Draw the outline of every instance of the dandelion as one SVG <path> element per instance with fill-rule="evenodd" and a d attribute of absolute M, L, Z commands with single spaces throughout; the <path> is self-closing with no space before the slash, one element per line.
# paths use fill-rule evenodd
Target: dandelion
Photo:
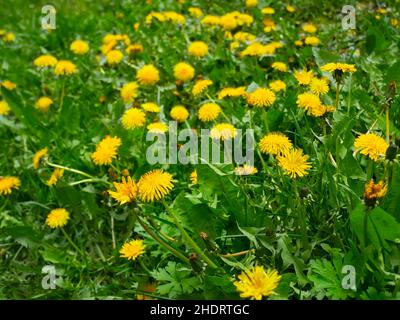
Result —
<path fill-rule="evenodd" d="M 117 157 L 117 152 L 119 147 L 122 143 L 121 139 L 118 137 L 112 137 L 107 135 L 106 137 L 97 144 L 96 149 L 91 155 L 91 157 L 93 161 L 96 165 L 108 165 L 112 163 L 113 159 Z"/>
<path fill-rule="evenodd" d="M 148 125 L 147 128 L 150 133 L 162 134 L 168 131 L 168 127 L 165 123 L 161 122 L 155 122 Z"/>
<path fill-rule="evenodd" d="M 133 129 L 144 126 L 146 119 L 145 113 L 141 110 L 137 108 L 133 108 L 126 110 L 123 115 L 121 120 L 122 124 L 125 129 Z"/>
<path fill-rule="evenodd" d="M 386 151 L 389 146 L 385 140 L 379 136 L 373 133 L 368 133 L 366 134 L 362 134 L 355 139 L 354 146 L 361 154 L 369 156 L 373 161 L 378 161 L 380 157 L 385 157 Z"/>
<path fill-rule="evenodd" d="M 147 112 L 156 113 L 160 112 L 160 108 L 156 103 L 150 102 L 146 102 L 148 103 L 144 103 L 140 106 Z"/>
<path fill-rule="evenodd" d="M 211 129 L 210 133 L 210 137 L 214 139 L 219 139 L 226 140 L 234 138 L 237 134 L 237 132 L 236 128 L 232 125 L 228 123 L 222 123 L 216 125 Z"/>
<path fill-rule="evenodd" d="M 56 184 L 63 175 L 64 173 L 64 169 L 59 168 L 55 168 L 55 169 L 52 174 L 48 181 L 45 183 L 49 186 L 52 186 Z"/>
<path fill-rule="evenodd" d="M 21 183 L 19 178 L 12 176 L 6 176 L 4 177 L 0 176 L 0 194 L 1 196 L 11 194 L 12 190 L 15 189 L 19 189 Z"/>
<path fill-rule="evenodd" d="M 296 71 L 295 70 L 294 75 L 296 79 L 300 85 L 309 85 L 314 76 L 314 74 L 312 70 L 309 71 L 305 70 L 300 70 L 302 71 Z"/>
<path fill-rule="evenodd" d="M 357 71 L 357 70 L 353 64 L 339 63 L 328 63 L 319 68 L 322 70 L 320 71 L 333 72 L 337 71 L 342 72 L 348 72 L 353 73 Z"/>
<path fill-rule="evenodd" d="M 89 50 L 89 45 L 86 41 L 80 40 L 76 40 L 72 42 L 70 46 L 70 50 L 74 53 L 78 55 L 82 55 L 86 54 Z"/>
<path fill-rule="evenodd" d="M 138 94 L 137 92 L 138 90 L 138 84 L 135 82 L 130 82 L 128 83 L 123 85 L 123 86 L 120 91 L 120 94 L 122 98 L 125 103 L 129 103 L 133 102 L 134 98 L 136 98 Z"/>
<path fill-rule="evenodd" d="M 190 80 L 194 77 L 195 71 L 195 69 L 189 64 L 184 62 L 180 62 L 174 66 L 174 75 L 177 80 L 185 81 L 189 81 Z"/>
<path fill-rule="evenodd" d="M 322 116 L 326 112 L 326 108 L 323 106 L 321 101 L 318 95 L 311 93 L 305 93 L 298 95 L 296 103 L 297 103 L 298 107 L 305 109 L 308 115 L 309 114 L 318 117 Z"/>
<path fill-rule="evenodd" d="M 245 96 L 247 95 L 246 91 L 246 87 L 242 86 L 243 87 L 236 87 L 238 88 L 232 87 L 222 88 L 218 94 L 218 99 L 223 99 L 226 97 L 236 97 Z"/>
<path fill-rule="evenodd" d="M 261 10 L 263 14 L 267 14 L 270 15 L 275 14 L 275 9 L 274 9 L 271 7 L 266 7 Z"/>
<path fill-rule="evenodd" d="M 296 11 L 294 10 L 296 10 L 294 6 L 290 5 L 288 5 L 287 4 L 286 9 L 289 13 L 292 13 Z"/>
<path fill-rule="evenodd" d="M 14 33 L 9 32 L 5 34 L 3 39 L 4 41 L 9 43 L 15 41 L 15 37 Z"/>
<path fill-rule="evenodd" d="M 197 170 L 195 170 L 191 172 L 190 176 L 190 180 L 192 184 L 197 184 L 198 180 L 197 181 L 198 176 L 197 174 Z"/>
<path fill-rule="evenodd" d="M 258 88 L 252 92 L 247 94 L 247 103 L 252 106 L 259 107 L 263 107 L 270 106 L 275 102 L 276 98 L 275 94 L 271 90 L 264 88 Z"/>
<path fill-rule="evenodd" d="M 304 43 L 307 45 L 316 46 L 320 44 L 320 39 L 314 36 L 308 36 L 304 39 Z"/>
<path fill-rule="evenodd" d="M 198 111 L 198 116 L 199 120 L 203 122 L 207 122 L 215 120 L 219 115 L 221 113 L 221 109 L 220 106 L 215 103 L 209 102 L 211 103 L 206 103 L 202 105 Z"/>
<path fill-rule="evenodd" d="M 276 30 L 276 26 L 275 22 L 270 19 L 265 19 L 263 20 L 264 28 L 264 32 L 268 33 L 274 30 Z"/>
<path fill-rule="evenodd" d="M 53 100 L 51 98 L 44 96 L 45 97 L 41 97 L 36 101 L 35 105 L 35 108 L 43 112 L 48 112 L 49 107 L 53 104 Z"/>
<path fill-rule="evenodd" d="M 273 133 L 269 133 L 262 138 L 259 143 L 260 150 L 262 153 L 276 155 L 280 155 L 288 153 L 291 148 L 292 148 L 292 144 L 288 137 L 285 135 L 279 132 L 271 132 Z"/>
<path fill-rule="evenodd" d="M 172 175 L 160 169 L 156 169 L 146 173 L 140 179 L 138 183 L 139 192 L 139 196 L 141 200 L 146 202 L 150 202 L 161 199 L 170 193 L 173 187 L 172 179 Z"/>
<path fill-rule="evenodd" d="M 196 17 L 194 18 L 198 18 L 202 16 L 203 14 L 202 10 L 200 8 L 192 7 L 188 9 L 189 12 L 191 16 Z"/>
<path fill-rule="evenodd" d="M 271 67 L 276 70 L 282 72 L 286 72 L 288 69 L 287 65 L 285 63 L 281 62 L 275 62 L 271 64 Z"/>
<path fill-rule="evenodd" d="M 73 74 L 77 72 L 77 68 L 75 64 L 70 61 L 66 60 L 59 60 L 55 66 L 54 73 L 57 75 L 69 75 Z"/>
<path fill-rule="evenodd" d="M 380 181 L 377 183 L 373 183 L 375 182 L 371 179 L 365 186 L 364 193 L 364 200 L 368 207 L 374 207 L 376 203 L 376 201 L 385 196 L 388 190 L 387 185 L 385 185 L 384 181 Z"/>
<path fill-rule="evenodd" d="M 37 67 L 43 68 L 50 67 L 54 67 L 57 63 L 58 61 L 54 56 L 50 55 L 41 55 L 34 60 L 34 65 Z"/>
<path fill-rule="evenodd" d="M 256 168 L 253 166 L 246 164 L 244 164 L 241 168 L 240 166 L 235 168 L 234 171 L 236 175 L 250 175 L 254 174 L 258 172 L 257 168 Z"/>
<path fill-rule="evenodd" d="M 157 83 L 160 79 L 159 72 L 155 66 L 151 64 L 147 65 L 145 65 L 137 71 L 137 73 L 136 77 L 139 83 L 143 85 L 153 85 Z"/>
<path fill-rule="evenodd" d="M 53 209 L 48 215 L 46 220 L 46 224 L 51 228 L 55 229 L 56 228 L 60 228 L 66 225 L 70 217 L 69 213 L 66 209 L 62 208 L 56 208 L 58 209 Z"/>
<path fill-rule="evenodd" d="M 276 270 L 272 270 L 268 269 L 267 271 L 261 266 L 256 266 L 248 270 L 243 271 L 238 277 L 238 280 L 233 283 L 238 291 L 239 291 L 242 298 L 249 298 L 257 300 L 261 300 L 263 296 L 269 296 L 275 293 L 275 289 L 277 288 L 280 281 L 281 277 Z"/>
<path fill-rule="evenodd" d="M 144 253 L 145 251 L 146 246 L 143 244 L 143 240 L 132 240 L 132 241 L 125 243 L 122 247 L 119 252 L 123 258 L 127 258 L 129 260 L 134 260 Z"/>
<path fill-rule="evenodd" d="M 279 80 L 275 80 L 270 83 L 269 86 L 270 87 L 272 91 L 277 92 L 284 90 L 286 90 L 286 85 L 283 81 Z"/>
<path fill-rule="evenodd" d="M 289 175 L 293 179 L 304 176 L 308 174 L 307 170 L 311 168 L 310 162 L 307 162 L 308 158 L 308 155 L 303 155 L 303 151 L 300 149 L 292 149 L 287 152 L 277 157 L 278 165 L 284 170 L 285 174 Z"/>
<path fill-rule="evenodd" d="M 124 56 L 122 52 L 119 50 L 110 50 L 106 55 L 106 60 L 109 65 L 115 65 L 119 64 L 122 60 Z"/>
<path fill-rule="evenodd" d="M 189 113 L 187 109 L 183 106 L 179 105 L 173 107 L 170 112 L 170 115 L 172 119 L 178 122 L 184 122 L 189 117 Z"/>
<path fill-rule="evenodd" d="M 42 158 L 48 155 L 48 149 L 47 147 L 38 151 L 34 154 L 32 162 L 33 162 L 33 168 L 37 170 L 38 169 L 39 169 Z"/>
<path fill-rule="evenodd" d="M 307 23 L 305 24 L 304 24 L 302 28 L 304 32 L 311 33 L 315 33 L 317 30 L 316 26 L 311 23 Z"/>
<path fill-rule="evenodd" d="M 126 53 L 131 55 L 134 54 L 143 52 L 144 50 L 143 46 L 140 44 L 132 44 L 128 46 L 125 50 Z"/>
<path fill-rule="evenodd" d="M 201 41 L 196 41 L 194 42 L 193 42 L 189 45 L 188 50 L 189 55 L 199 58 L 205 57 L 208 53 L 208 46 L 205 42 Z"/>
<path fill-rule="evenodd" d="M 138 192 L 138 187 L 134 180 L 130 177 L 128 176 L 126 180 L 125 177 L 122 177 L 122 182 L 120 183 L 114 182 L 113 184 L 116 190 L 117 191 L 108 190 L 108 192 L 112 198 L 119 202 L 120 205 L 134 201 L 136 199 Z"/>
<path fill-rule="evenodd" d="M 9 80 L 4 80 L 4 81 L 0 83 L 0 85 L 10 91 L 14 90 L 17 86 L 16 84 Z"/>
<path fill-rule="evenodd" d="M 246 7 L 251 8 L 257 6 L 258 2 L 258 0 L 246 0 Z"/>
<path fill-rule="evenodd" d="M 5 116 L 9 114 L 11 109 L 10 108 L 7 102 L 3 100 L 1 100 L 0 103 L 0 116 Z"/>
<path fill-rule="evenodd" d="M 329 80 L 326 78 L 315 78 L 315 77 L 311 80 L 310 87 L 311 91 L 316 94 L 319 95 L 328 93 L 329 89 Z"/>
<path fill-rule="evenodd" d="M 204 92 L 207 88 L 208 87 L 214 83 L 210 80 L 207 79 L 197 80 L 196 82 L 192 89 L 192 94 L 195 96 L 197 96 Z"/>

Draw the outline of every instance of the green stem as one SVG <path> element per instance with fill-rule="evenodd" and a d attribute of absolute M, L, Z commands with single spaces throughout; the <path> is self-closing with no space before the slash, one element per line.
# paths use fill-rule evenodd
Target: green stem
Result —
<path fill-rule="evenodd" d="M 56 164 L 52 163 L 48 161 L 46 161 L 47 165 L 49 165 L 49 166 L 62 169 L 85 176 L 91 179 L 96 179 L 95 177 L 84 172 L 76 169 L 71 168 Z"/>
<path fill-rule="evenodd" d="M 85 179 L 69 183 L 70 186 L 78 185 L 84 183 L 97 182 L 101 182 L 109 185 L 111 186 L 113 185 L 109 182 L 99 179 L 96 179 L 97 178 L 93 179 Z"/>
<path fill-rule="evenodd" d="M 63 104 L 65 93 L 65 77 L 62 81 L 62 85 L 60 97 L 59 111 L 61 111 Z"/>
<path fill-rule="evenodd" d="M 339 104 L 339 100 L 340 88 L 340 84 L 337 80 L 336 95 L 335 108 L 337 111 Z"/>
<path fill-rule="evenodd" d="M 364 221 L 363 225 L 364 229 L 364 248 L 366 248 L 368 244 L 368 219 L 369 209 L 366 209 L 364 217 Z"/>
<path fill-rule="evenodd" d="M 266 113 L 265 109 L 264 107 L 262 111 L 263 115 L 263 119 L 265 127 L 266 133 L 270 132 L 269 131 L 268 121 L 267 116 L 267 111 Z"/>
<path fill-rule="evenodd" d="M 168 205 L 163 198 L 162 201 L 163 204 L 169 214 L 174 221 L 176 226 L 177 226 L 185 240 L 187 241 L 187 243 L 191 245 L 193 249 L 197 252 L 210 267 L 214 269 L 218 268 L 218 266 L 212 261 L 210 259 L 196 243 L 187 233 L 183 227 L 174 213 Z"/>
<path fill-rule="evenodd" d="M 348 99 L 347 114 L 350 115 L 351 103 L 351 98 L 352 82 L 352 74 L 350 74 L 350 81 L 349 79 L 350 83 L 349 90 Z"/>
<path fill-rule="evenodd" d="M 147 225 L 142 219 L 142 218 L 137 215 L 135 211 L 133 211 L 133 215 L 135 216 L 139 223 L 148 234 L 150 236 L 157 242 L 166 249 L 172 253 L 183 262 L 187 264 L 189 264 L 190 263 L 188 258 L 186 257 L 181 253 L 167 243 L 151 230 Z"/>
<path fill-rule="evenodd" d="M 390 128 L 389 119 L 390 121 L 389 116 L 389 108 L 390 107 L 386 106 L 386 140 L 388 144 L 390 140 Z"/>
<path fill-rule="evenodd" d="M 64 235 L 67 239 L 68 241 L 77 252 L 85 258 L 86 258 L 85 254 L 83 253 L 73 241 L 63 228 L 61 228 L 61 230 Z"/>

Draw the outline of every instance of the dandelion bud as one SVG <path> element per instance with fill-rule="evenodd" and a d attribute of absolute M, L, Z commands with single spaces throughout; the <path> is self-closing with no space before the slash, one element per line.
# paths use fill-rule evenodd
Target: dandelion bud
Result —
<path fill-rule="evenodd" d="M 386 159 L 390 161 L 393 161 L 395 159 L 398 152 L 398 147 L 393 143 L 387 148 L 386 153 Z"/>
<path fill-rule="evenodd" d="M 200 232 L 200 234 L 199 234 L 202 240 L 203 240 L 206 247 L 208 251 L 213 252 L 215 252 L 219 250 L 218 245 L 211 239 L 210 239 L 208 234 L 204 232 Z"/>
<path fill-rule="evenodd" d="M 203 271 L 203 267 L 202 263 L 197 254 L 193 253 L 189 256 L 189 261 L 195 273 L 199 273 Z"/>

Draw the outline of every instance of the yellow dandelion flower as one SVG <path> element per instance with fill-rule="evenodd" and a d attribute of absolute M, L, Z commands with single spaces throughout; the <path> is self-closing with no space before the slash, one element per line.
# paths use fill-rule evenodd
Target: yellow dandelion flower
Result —
<path fill-rule="evenodd" d="M 339 71 L 342 72 L 348 72 L 353 73 L 357 71 L 357 70 L 353 64 L 349 64 L 341 63 L 337 62 L 339 63 L 328 63 L 324 65 L 320 68 L 322 70 L 320 71 L 331 72 Z"/>
<path fill-rule="evenodd" d="M 252 92 L 247 94 L 247 103 L 252 106 L 259 107 L 265 107 L 270 106 L 275 102 L 276 98 L 275 94 L 270 89 L 262 88 L 258 88 Z"/>
<path fill-rule="evenodd" d="M 150 202 L 161 199 L 170 193 L 173 187 L 172 179 L 172 175 L 160 169 L 156 169 L 146 173 L 140 179 L 138 183 L 139 191 L 139 196 L 141 200 L 146 202 Z"/>
<path fill-rule="evenodd" d="M 156 113 L 160 112 L 160 108 L 156 103 L 150 102 L 146 102 L 148 103 L 144 103 L 140 106 L 147 112 Z"/>
<path fill-rule="evenodd" d="M 205 42 L 201 41 L 197 41 L 193 42 L 189 45 L 188 50 L 189 55 L 199 58 L 201 58 L 207 55 L 208 53 L 208 46 Z"/>
<path fill-rule="evenodd" d="M 308 36 L 304 39 L 304 43 L 307 45 L 316 46 L 320 44 L 320 39 L 314 36 Z"/>
<path fill-rule="evenodd" d="M 385 156 L 387 148 L 389 147 L 388 143 L 381 137 L 373 133 L 368 133 L 366 134 L 362 134 L 355 139 L 354 146 L 361 154 L 369 156 L 372 160 L 377 161 L 381 158 Z"/>
<path fill-rule="evenodd" d="M 328 93 L 329 89 L 329 80 L 326 78 L 315 78 L 315 77 L 311 80 L 310 87 L 311 91 L 316 94 L 319 95 Z"/>
<path fill-rule="evenodd" d="M 47 147 L 38 151 L 34 154 L 32 162 L 33 162 L 33 168 L 37 170 L 38 168 L 39 170 L 41 160 L 42 158 L 48 155 L 48 149 Z"/>
<path fill-rule="evenodd" d="M 285 135 L 279 132 L 271 132 L 266 135 L 260 140 L 259 145 L 260 150 L 262 153 L 276 155 L 286 154 L 292 148 L 292 144 L 288 137 Z"/>
<path fill-rule="evenodd" d="M 172 108 L 170 112 L 170 115 L 172 119 L 178 122 L 183 122 L 189 117 L 189 113 L 187 109 L 184 106 L 178 105 Z"/>
<path fill-rule="evenodd" d="M 197 178 L 198 178 L 197 174 L 197 170 L 195 170 L 191 172 L 190 176 L 190 180 L 192 184 L 197 184 Z"/>
<path fill-rule="evenodd" d="M 189 64 L 184 62 L 180 62 L 174 66 L 174 77 L 178 80 L 184 81 L 188 81 L 192 79 L 193 78 L 195 73 L 195 69 Z"/>
<path fill-rule="evenodd" d="M 308 158 L 308 155 L 303 155 L 303 151 L 300 149 L 292 149 L 287 152 L 281 155 L 277 155 L 278 164 L 284 171 L 288 175 L 292 178 L 295 179 L 299 177 L 302 177 L 308 174 L 307 170 L 311 168 L 310 162 L 307 162 Z"/>
<path fill-rule="evenodd" d="M 7 102 L 3 100 L 1 100 L 0 103 L 0 116 L 5 116 L 9 114 L 11 110 Z"/>
<path fill-rule="evenodd" d="M 76 40 L 72 42 L 70 46 L 70 50 L 74 53 L 78 55 L 82 55 L 86 54 L 89 50 L 89 46 L 88 42 L 81 40 Z"/>
<path fill-rule="evenodd" d="M 128 83 L 123 85 L 123 86 L 120 91 L 120 95 L 125 103 L 129 103 L 133 102 L 134 98 L 136 98 L 138 94 L 138 84 L 135 82 L 130 82 Z"/>
<path fill-rule="evenodd" d="M 271 67 L 276 70 L 282 72 L 286 72 L 288 69 L 287 65 L 285 63 L 281 62 L 275 62 L 271 64 Z"/>
<path fill-rule="evenodd" d="M 137 73 L 136 77 L 139 83 L 143 85 L 153 85 L 157 83 L 160 79 L 159 72 L 157 68 L 154 65 L 150 64 L 144 66 L 137 71 Z"/>
<path fill-rule="evenodd" d="M 301 40 L 297 40 L 294 42 L 295 46 L 301 47 L 302 45 L 303 47 L 303 41 Z"/>
<path fill-rule="evenodd" d="M 297 103 L 298 107 L 302 108 L 306 110 L 308 115 L 309 114 L 318 117 L 318 116 L 322 116 L 326 111 L 326 110 L 323 106 L 321 101 L 318 95 L 311 93 L 303 93 L 298 95 L 296 104 Z"/>
<path fill-rule="evenodd" d="M 110 50 L 106 55 L 106 60 L 109 65 L 115 65 L 119 64 L 122 60 L 124 56 L 122 52 L 119 50 Z"/>
<path fill-rule="evenodd" d="M 150 124 L 147 127 L 148 131 L 152 133 L 162 134 L 168 131 L 168 125 L 162 122 L 155 122 Z"/>
<path fill-rule="evenodd" d="M 276 270 L 270 270 L 269 268 L 266 272 L 262 266 L 256 266 L 248 270 L 244 271 L 238 276 L 238 280 L 233 283 L 238 291 L 239 291 L 242 298 L 249 298 L 257 300 L 261 300 L 263 296 L 269 296 L 275 293 L 275 289 L 278 287 L 281 277 Z"/>
<path fill-rule="evenodd" d="M 311 23 L 307 23 L 302 26 L 303 31 L 309 33 L 315 33 L 317 30 L 316 26 Z"/>
<path fill-rule="evenodd" d="M 198 18 L 202 16 L 203 14 L 202 10 L 199 8 L 194 7 L 190 7 L 188 10 L 191 16 L 196 17 L 194 18 Z"/>
<path fill-rule="evenodd" d="M 34 65 L 37 67 L 43 68 L 48 67 L 54 67 L 57 63 L 58 61 L 54 56 L 50 55 L 41 55 L 34 60 Z"/>
<path fill-rule="evenodd" d="M 211 15 L 205 15 L 201 21 L 201 24 L 208 26 L 210 26 L 214 27 L 219 25 L 220 23 L 220 18 L 219 16 Z"/>
<path fill-rule="evenodd" d="M 220 106 L 215 103 L 210 102 L 202 105 L 198 111 L 198 116 L 199 120 L 203 122 L 207 122 L 215 120 L 219 115 L 221 113 L 221 109 Z"/>
<path fill-rule="evenodd" d="M 259 171 L 255 167 L 247 164 L 242 165 L 244 166 L 239 166 L 234 169 L 235 174 L 238 175 L 242 175 L 240 176 L 246 175 L 250 175 L 255 174 Z"/>
<path fill-rule="evenodd" d="M 58 209 L 53 209 L 48 215 L 46 220 L 46 224 L 51 228 L 60 228 L 66 225 L 70 217 L 69 213 L 66 209 L 62 208 L 56 208 Z"/>
<path fill-rule="evenodd" d="M 283 81 L 279 80 L 275 80 L 270 83 L 269 86 L 270 87 L 272 91 L 277 92 L 284 90 L 286 90 L 286 85 Z"/>
<path fill-rule="evenodd" d="M 119 147 L 122 143 L 121 139 L 118 137 L 116 137 L 107 136 L 97 144 L 96 149 L 91 155 L 91 157 L 93 161 L 96 165 L 102 165 L 111 164 L 113 160 L 113 159 L 117 157 L 117 152 Z"/>
<path fill-rule="evenodd" d="M 240 31 L 236 33 L 235 33 L 233 37 L 236 41 L 242 42 L 249 41 L 253 41 L 256 37 L 256 36 L 247 32 Z"/>
<path fill-rule="evenodd" d="M 122 124 L 125 129 L 133 129 L 144 126 L 146 119 L 145 113 L 141 110 L 137 108 L 133 108 L 126 110 L 123 115 L 121 120 Z"/>
<path fill-rule="evenodd" d="M 9 80 L 4 80 L 4 81 L 0 83 L 3 87 L 10 91 L 14 90 L 17 86 L 16 84 Z"/>
<path fill-rule="evenodd" d="M 258 5 L 258 0 L 246 0 L 246 7 L 250 8 L 254 7 Z"/>
<path fill-rule="evenodd" d="M 218 94 L 218 99 L 223 99 L 226 97 L 239 97 L 241 96 L 246 97 L 247 93 L 246 92 L 246 87 L 242 86 L 243 87 L 228 87 L 221 89 L 219 93 Z"/>
<path fill-rule="evenodd" d="M 51 98 L 44 96 L 45 97 L 41 97 L 36 101 L 35 106 L 35 108 L 43 112 L 47 112 L 49 108 L 53 103 L 53 101 Z"/>
<path fill-rule="evenodd" d="M 56 168 L 55 169 L 52 174 L 48 181 L 45 183 L 49 186 L 52 186 L 56 184 L 63 175 L 64 173 L 64 169 Z"/>
<path fill-rule="evenodd" d="M 276 25 L 274 21 L 270 19 L 264 19 L 263 22 L 264 28 L 264 32 L 268 33 L 274 30 L 276 30 Z"/>
<path fill-rule="evenodd" d="M 9 43 L 15 41 L 15 37 L 14 33 L 9 32 L 5 34 L 3 39 L 4 41 Z"/>
<path fill-rule="evenodd" d="M 21 183 L 19 178 L 12 176 L 6 176 L 4 177 L 0 176 L 0 195 L 6 195 L 11 194 L 12 190 L 15 189 L 19 189 Z"/>
<path fill-rule="evenodd" d="M 287 5 L 286 8 L 287 11 L 291 13 L 295 12 L 295 10 L 296 10 L 294 6 L 290 5 Z"/>
<path fill-rule="evenodd" d="M 210 133 L 210 137 L 214 139 L 228 140 L 233 138 L 237 136 L 237 132 L 236 128 L 232 125 L 228 123 L 222 123 L 216 125 L 211 129 Z"/>
<path fill-rule="evenodd" d="M 197 80 L 196 82 L 192 89 L 192 93 L 194 96 L 198 96 L 199 95 L 204 91 L 211 85 L 214 83 L 210 80 L 207 79 Z"/>
<path fill-rule="evenodd" d="M 384 181 L 381 181 L 375 184 L 373 180 L 372 179 L 365 185 L 364 194 L 364 199 L 369 200 L 376 200 L 384 197 L 386 194 L 388 190 L 387 185 L 385 185 Z"/>
<path fill-rule="evenodd" d="M 294 74 L 294 75 L 296 79 L 300 85 L 309 85 L 314 76 L 314 74 L 312 70 L 306 71 L 308 70 L 303 70 L 299 71 L 295 71 Z"/>
<path fill-rule="evenodd" d="M 129 176 L 126 180 L 124 176 L 123 178 L 122 176 L 122 182 L 120 183 L 114 182 L 113 184 L 116 190 L 117 191 L 108 190 L 108 192 L 112 198 L 119 202 L 120 205 L 131 202 L 135 200 L 138 193 L 138 187 L 134 180 L 130 177 Z"/>
<path fill-rule="evenodd" d="M 132 240 L 132 241 L 125 243 L 122 247 L 119 252 L 123 258 L 127 258 L 129 260 L 134 260 L 144 253 L 145 251 L 146 246 L 143 244 L 143 240 Z"/>
<path fill-rule="evenodd" d="M 271 7 L 266 7 L 262 9 L 262 13 L 265 14 L 271 15 L 275 13 L 275 9 Z"/>
<path fill-rule="evenodd" d="M 69 75 L 73 74 L 77 72 L 77 68 L 75 64 L 70 61 L 66 60 L 60 60 L 60 62 L 59 60 L 55 66 L 54 71 L 54 73 L 57 75 Z"/>
<path fill-rule="evenodd" d="M 128 46 L 125 50 L 126 53 L 129 54 L 134 54 L 143 52 L 144 50 L 143 46 L 140 44 L 132 44 Z"/>

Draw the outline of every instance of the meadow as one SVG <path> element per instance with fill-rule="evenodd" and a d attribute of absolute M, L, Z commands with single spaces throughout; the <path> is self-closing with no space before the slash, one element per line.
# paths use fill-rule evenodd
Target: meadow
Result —
<path fill-rule="evenodd" d="M 155 299 L 377 300 L 400 300 L 400 98 L 400 1 L 303 1 L 235 0 L 54 1 L 52 10 L 45 1 L 15 1 L 1 7 L 0 23 L 0 299 Z M 176 151 L 183 154 L 174 161 L 149 161 L 149 149 L 158 157 L 162 151 L 157 142 L 171 137 L 171 124 L 198 144 L 221 145 L 216 154 L 224 159 L 228 141 L 242 142 L 239 149 L 253 155 L 244 162 L 201 160 L 198 154 L 186 157 L 185 140 L 171 142 Z M 251 149 L 242 132 L 251 132 Z M 205 138 L 200 135 L 205 128 L 210 134 Z"/>

